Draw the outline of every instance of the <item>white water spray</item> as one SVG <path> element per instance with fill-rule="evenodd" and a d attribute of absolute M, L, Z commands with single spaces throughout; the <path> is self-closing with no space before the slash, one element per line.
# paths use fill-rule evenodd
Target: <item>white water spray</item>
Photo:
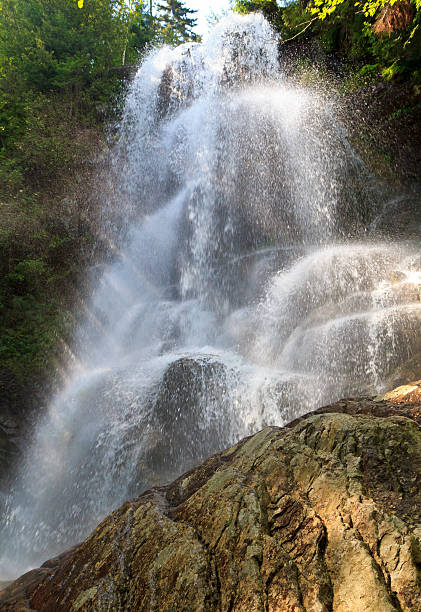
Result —
<path fill-rule="evenodd" d="M 5 579 L 39 563 L 83 538 L 106 513 L 129 497 L 173 477 L 218 450 L 267 424 L 281 424 L 322 404 L 350 394 L 379 391 L 396 368 L 421 348 L 419 285 L 420 259 L 411 245 L 367 241 L 365 226 L 379 208 L 371 177 L 350 146 L 329 102 L 307 90 L 290 85 L 279 72 L 277 44 L 269 26 L 261 16 L 232 17 L 219 24 L 202 46 L 194 44 L 152 52 L 132 84 L 114 158 L 118 176 L 109 218 L 123 226 L 122 250 L 103 275 L 90 305 L 93 315 L 79 333 L 85 344 L 80 367 L 39 425 L 16 483 L 6 501 L 5 523 L 0 534 L 0 569 Z"/>

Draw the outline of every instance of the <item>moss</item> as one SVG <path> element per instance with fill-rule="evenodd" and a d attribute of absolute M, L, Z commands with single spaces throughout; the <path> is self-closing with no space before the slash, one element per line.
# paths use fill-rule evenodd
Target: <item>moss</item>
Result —
<path fill-rule="evenodd" d="M 72 606 L 72 611 L 77 612 L 81 608 L 88 602 L 94 599 L 97 594 L 97 587 L 92 587 L 89 589 L 84 591 L 77 597 Z"/>
<path fill-rule="evenodd" d="M 18 594 L 36 610 L 56 610 L 128 609 L 149 611 L 168 610 L 212 612 L 223 609 L 249 610 L 276 609 L 340 610 L 342 600 L 354 611 L 414 610 L 419 599 L 419 588 L 416 582 L 420 553 L 418 532 L 412 524 L 419 516 L 418 500 L 408 475 L 420 475 L 421 435 L 416 421 L 417 409 L 376 402 L 364 398 L 339 402 L 286 428 L 269 428 L 191 471 L 189 479 L 196 486 L 176 500 L 173 492 L 186 477 L 168 486 L 153 490 L 126 504 L 105 520 L 88 540 L 53 563 L 12 585 L 0 598 L 12 603 Z M 388 448 L 393 452 L 390 461 L 383 459 Z M 351 484 L 362 481 L 365 487 L 359 490 Z M 218 469 L 209 471 L 209 464 Z"/>
<path fill-rule="evenodd" d="M 69 344 L 76 318 L 73 314 L 75 300 L 78 296 L 77 284 L 79 278 L 91 261 L 95 250 L 90 232 L 64 223 L 61 217 L 63 208 L 59 204 L 61 193 L 49 195 L 44 192 L 34 196 L 29 206 L 22 197 L 3 199 L 0 206 L 0 223 L 4 228 L 0 235 L 0 367 L 9 371 L 20 381 L 29 385 L 38 383 L 53 376 L 56 362 L 62 363 L 63 344 Z"/>

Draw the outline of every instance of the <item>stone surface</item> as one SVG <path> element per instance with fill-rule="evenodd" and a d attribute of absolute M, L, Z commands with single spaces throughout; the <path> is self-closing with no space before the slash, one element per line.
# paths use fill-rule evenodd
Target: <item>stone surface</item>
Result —
<path fill-rule="evenodd" d="M 56 389 L 51 381 L 48 391 L 42 380 L 27 382 L 19 380 L 8 368 L 0 365 L 0 518 L 2 513 L 1 507 L 3 494 L 7 493 L 20 461 L 27 445 L 28 438 L 36 420 L 45 411 L 50 393 Z"/>
<path fill-rule="evenodd" d="M 401 386 L 405 384 L 409 381 L 418 380 L 421 375 L 421 353 L 417 353 L 406 361 L 398 368 L 394 372 L 388 381 L 387 388 L 392 389 L 396 387 Z"/>
<path fill-rule="evenodd" d="M 19 451 L 17 440 L 19 433 L 19 423 L 8 411 L 0 409 L 0 484 L 4 480 L 14 463 Z"/>
<path fill-rule="evenodd" d="M 182 472 L 200 463 L 217 450 L 232 444 L 233 438 L 232 430 L 233 426 L 228 393 L 231 372 L 211 355 L 203 355 L 199 357 L 183 357 L 171 363 L 164 373 L 162 379 L 152 393 L 145 411 L 149 416 L 147 426 L 143 425 L 132 434 L 137 436 L 136 442 L 142 451 L 139 455 L 130 490 L 134 494 L 163 482 L 169 482 Z"/>
<path fill-rule="evenodd" d="M 404 385 L 402 385 L 394 389 L 379 397 L 380 399 L 395 403 L 414 404 L 421 404 L 421 380 L 420 380 Z"/>
<path fill-rule="evenodd" d="M 128 502 L 103 521 L 85 542 L 19 579 L 0 594 L 0 611 L 142 610 L 147 611 L 238 611 L 387 612 L 398 611 L 419 612 L 421 608 L 421 525 L 421 456 L 420 407 L 356 398 L 326 407 L 283 428 L 270 427 L 215 456 L 167 486 L 148 491 L 136 499 Z"/>

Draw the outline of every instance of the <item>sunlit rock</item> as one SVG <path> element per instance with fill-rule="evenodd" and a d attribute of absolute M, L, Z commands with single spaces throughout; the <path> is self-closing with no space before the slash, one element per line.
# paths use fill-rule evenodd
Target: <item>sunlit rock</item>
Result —
<path fill-rule="evenodd" d="M 393 403 L 416 404 L 421 404 L 421 380 L 419 380 L 408 384 L 402 385 L 382 395 L 377 397 L 376 400 L 385 400 Z"/>
<path fill-rule="evenodd" d="M 214 456 L 166 487 L 156 488 L 127 503 L 103 521 L 85 542 L 18 580 L 0 594 L 0 610 L 48 612 L 102 610 L 162 610 L 303 612 L 307 610 L 323 612 L 415 612 L 421 600 L 420 582 L 421 536 L 418 522 L 421 509 L 420 489 L 421 437 L 415 409 L 394 407 L 386 402 L 376 403 L 363 398 L 341 402 L 301 419 L 285 429 L 271 427 Z"/>

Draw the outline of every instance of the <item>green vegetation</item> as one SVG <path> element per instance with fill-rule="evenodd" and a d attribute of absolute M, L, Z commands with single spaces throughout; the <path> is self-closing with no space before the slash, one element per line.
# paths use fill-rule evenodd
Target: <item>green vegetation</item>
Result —
<path fill-rule="evenodd" d="M 137 63 L 150 44 L 157 42 L 176 43 L 191 38 L 194 23 L 181 2 L 168 2 L 160 12 L 154 12 L 152 2 L 137 0 L 0 0 L 0 361 L 0 368 L 6 369 L 22 381 L 41 380 L 49 372 L 59 338 L 66 340 L 70 330 L 80 274 L 92 260 L 94 248 L 98 249 L 98 238 L 91 220 L 94 215 L 90 193 L 95 174 L 92 160 L 104 145 L 104 125 L 117 118 L 123 97 L 128 65 Z"/>
<path fill-rule="evenodd" d="M 198 11 L 192 11 L 185 7 L 183 3 L 178 0 L 167 0 L 162 4 L 158 4 L 160 29 L 162 39 L 165 43 L 176 45 L 188 40 L 197 40 L 197 36 L 193 29 L 198 21 L 190 16 L 194 14 Z"/>
<path fill-rule="evenodd" d="M 410 190 L 419 189 L 420 169 L 419 141 L 421 129 L 421 0 L 285 0 L 235 0 L 233 4 L 236 12 L 262 11 L 280 34 L 281 59 L 285 59 L 284 68 L 305 84 L 333 91 L 339 102 L 352 144 L 373 171 L 395 189 L 399 186 Z"/>
<path fill-rule="evenodd" d="M 104 126 L 118 118 L 129 66 L 137 63 L 149 46 L 157 43 L 175 44 L 194 39 L 194 13 L 178 0 L 0 0 L 0 369 L 5 368 L 22 381 L 41 380 L 50 369 L 58 339 L 68 339 L 81 272 L 104 251 L 94 224 L 96 204 L 91 195 L 96 171 L 92 161 L 104 146 Z M 361 0 L 294 0 L 283 5 L 275 0 L 235 0 L 235 9 L 240 12 L 261 10 L 279 32 L 285 44 L 318 41 L 327 53 L 336 56 L 348 69 L 347 90 L 354 90 L 380 80 L 408 84 L 419 93 L 421 86 L 421 15 L 420 0 Z M 404 99 L 400 108 L 389 110 L 390 122 L 412 117 L 416 106 Z"/>
<path fill-rule="evenodd" d="M 288 42 L 292 40 L 303 41 L 318 39 L 326 52 L 336 55 L 348 68 L 352 74 L 360 71 L 360 75 L 365 77 L 365 83 L 370 78 L 374 81 L 379 79 L 410 82 L 417 88 L 421 83 L 421 0 L 309 0 L 294 0 L 282 6 L 275 0 L 235 0 L 235 10 L 239 12 L 248 12 L 261 10 L 281 34 L 283 41 Z"/>

